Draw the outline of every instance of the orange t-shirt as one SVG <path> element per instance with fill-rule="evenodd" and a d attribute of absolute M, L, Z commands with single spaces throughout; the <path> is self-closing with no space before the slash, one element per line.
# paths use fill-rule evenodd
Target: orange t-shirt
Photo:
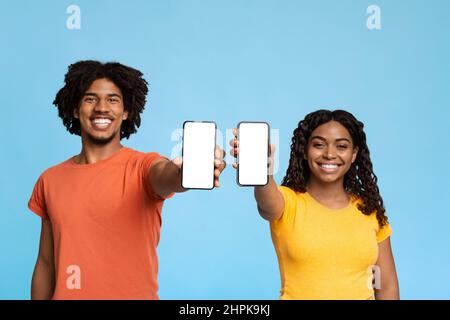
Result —
<path fill-rule="evenodd" d="M 153 160 L 161 157 L 157 152 L 143 153 L 124 147 L 108 158 L 92 164 L 77 165 L 72 158 L 46 170 L 38 179 L 28 204 L 30 209 L 43 218 L 51 220 L 53 230 L 56 284 L 53 299 L 158 299 L 157 291 L 158 287 L 157 280 L 158 264 L 156 248 L 160 239 L 161 213 L 164 199 L 158 196 L 145 182 L 147 173 Z"/>

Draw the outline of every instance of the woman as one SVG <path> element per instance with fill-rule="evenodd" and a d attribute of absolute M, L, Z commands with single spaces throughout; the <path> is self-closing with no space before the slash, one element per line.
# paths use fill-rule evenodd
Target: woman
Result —
<path fill-rule="evenodd" d="M 332 111 L 320 110 L 307 115 L 293 132 L 289 165 L 281 186 L 277 186 L 271 174 L 267 185 L 253 188 L 259 214 L 270 223 L 271 235 L 277 255 L 281 277 L 281 299 L 399 299 L 398 283 L 390 241 L 391 229 L 388 222 L 373 170 L 362 122 L 358 121 L 352 114 L 341 110 Z M 237 138 L 229 142 L 233 146 L 231 153 L 236 157 L 239 151 Z M 271 144 L 271 155 L 275 147 Z M 272 173 L 273 157 L 270 161 Z"/>

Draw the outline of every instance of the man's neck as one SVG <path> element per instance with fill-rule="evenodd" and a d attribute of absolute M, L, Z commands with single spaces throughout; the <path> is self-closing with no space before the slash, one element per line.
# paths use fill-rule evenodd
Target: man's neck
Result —
<path fill-rule="evenodd" d="M 82 139 L 82 149 L 80 154 L 75 157 L 75 162 L 79 164 L 92 164 L 97 162 L 108 158 L 112 156 L 112 155 L 123 147 L 120 143 L 120 141 L 114 141 L 114 140 L 109 143 L 105 145 L 98 145 L 87 142 L 85 139 Z"/>

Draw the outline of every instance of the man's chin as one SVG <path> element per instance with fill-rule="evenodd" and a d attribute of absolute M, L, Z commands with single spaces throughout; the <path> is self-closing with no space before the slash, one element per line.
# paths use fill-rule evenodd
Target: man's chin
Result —
<path fill-rule="evenodd" d="M 113 134 L 109 136 L 103 137 L 96 136 L 89 134 L 86 135 L 88 141 L 92 144 L 100 146 L 105 145 L 109 143 L 114 139 L 115 135 Z"/>

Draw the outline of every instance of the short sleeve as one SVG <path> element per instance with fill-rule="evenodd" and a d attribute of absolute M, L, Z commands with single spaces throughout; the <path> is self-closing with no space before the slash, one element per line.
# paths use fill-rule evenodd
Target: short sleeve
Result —
<path fill-rule="evenodd" d="M 296 214 L 298 201 L 297 202 L 297 197 L 295 191 L 287 187 L 283 186 L 278 186 L 278 189 L 282 195 L 284 200 L 284 209 L 282 214 L 280 218 L 276 220 L 272 221 L 273 226 L 276 226 L 293 220 Z"/>
<path fill-rule="evenodd" d="M 392 230 L 390 226 L 390 224 L 386 224 L 380 229 L 379 230 L 376 234 L 378 244 L 379 243 L 380 243 L 386 239 L 391 236 L 392 232 Z"/>
<path fill-rule="evenodd" d="M 42 175 L 38 178 L 38 179 L 35 185 L 32 193 L 30 198 L 28 202 L 28 208 L 33 212 L 42 218 L 48 220 L 49 218 L 47 211 L 46 203 L 45 198 L 44 179 Z"/>
<path fill-rule="evenodd" d="M 172 193 L 166 197 L 162 197 L 155 192 L 152 187 L 150 182 L 150 186 L 147 182 L 147 178 L 148 172 L 153 162 L 157 159 L 164 159 L 168 160 L 168 158 L 162 156 L 156 152 L 148 152 L 150 153 L 145 153 L 142 159 L 141 168 L 141 174 L 142 180 L 144 184 L 146 192 L 151 198 L 154 198 L 159 200 L 163 200 L 171 198 L 174 194 L 175 193 Z"/>

